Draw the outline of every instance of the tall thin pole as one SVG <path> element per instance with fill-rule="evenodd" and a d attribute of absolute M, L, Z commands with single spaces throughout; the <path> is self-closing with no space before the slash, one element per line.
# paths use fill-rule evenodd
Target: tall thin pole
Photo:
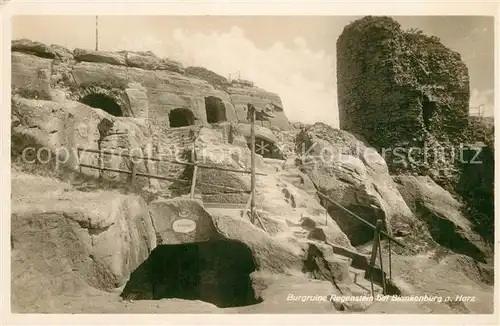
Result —
<path fill-rule="evenodd" d="M 190 194 L 190 198 L 193 199 L 194 199 L 195 191 L 196 187 L 196 183 L 198 167 L 196 157 L 196 153 L 194 148 L 193 147 L 192 154 L 192 162 L 195 164 L 194 167 L 192 179 Z"/>
<path fill-rule="evenodd" d="M 255 172 L 255 109 L 253 105 L 249 105 L 247 109 L 251 110 L 250 114 L 251 118 L 251 206 L 251 222 L 254 223 L 255 219 L 255 189 L 256 185 Z"/>
<path fill-rule="evenodd" d="M 96 26 L 95 33 L 96 33 L 95 40 L 95 51 L 98 51 L 98 16 L 95 17 Z"/>
<path fill-rule="evenodd" d="M 382 248 L 381 237 L 379 232 L 377 232 L 377 235 L 379 244 L 378 248 L 380 265 L 381 270 L 382 274 L 383 293 L 385 295 L 387 295 L 386 286 L 386 282 L 385 273 L 383 265 Z"/>

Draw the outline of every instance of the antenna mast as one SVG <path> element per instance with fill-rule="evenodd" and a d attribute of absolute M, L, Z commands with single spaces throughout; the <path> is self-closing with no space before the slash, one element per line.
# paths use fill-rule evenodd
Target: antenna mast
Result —
<path fill-rule="evenodd" d="M 95 24 L 96 22 L 95 29 L 95 51 L 98 51 L 98 16 L 96 16 L 95 19 Z"/>

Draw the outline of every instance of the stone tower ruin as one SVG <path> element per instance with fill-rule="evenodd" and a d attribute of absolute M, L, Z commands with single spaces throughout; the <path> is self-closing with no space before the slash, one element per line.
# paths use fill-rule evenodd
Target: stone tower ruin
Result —
<path fill-rule="evenodd" d="M 445 47 L 437 37 L 424 35 L 420 30 L 403 30 L 399 23 L 388 17 L 378 17 L 368 16 L 357 20 L 346 26 L 337 42 L 337 69 L 340 128 L 362 137 L 371 145 L 379 150 L 401 146 L 422 146 L 423 142 L 436 141 L 442 144 L 457 141 L 467 124 L 469 107 L 469 82 L 468 69 L 461 59 L 460 54 Z"/>

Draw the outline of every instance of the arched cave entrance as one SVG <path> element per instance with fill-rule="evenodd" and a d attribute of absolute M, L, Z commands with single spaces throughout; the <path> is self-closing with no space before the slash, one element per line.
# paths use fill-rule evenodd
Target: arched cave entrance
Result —
<path fill-rule="evenodd" d="M 212 241 L 174 245 L 161 245 L 154 249 L 147 260 L 140 265 L 132 274 L 121 295 L 124 299 L 145 300 L 157 300 L 167 298 L 175 298 L 191 300 L 199 300 L 211 303 L 221 308 L 251 305 L 262 301 L 256 298 L 249 274 L 256 270 L 256 267 L 251 250 L 241 242 L 230 240 L 218 240 Z"/>
<path fill-rule="evenodd" d="M 426 130 L 430 130 L 431 126 L 431 120 L 436 110 L 436 105 L 435 103 L 430 101 L 427 97 L 424 97 L 422 104 L 422 115 L 423 119 L 424 127 Z"/>
<path fill-rule="evenodd" d="M 265 158 L 279 159 L 284 160 L 284 156 L 280 150 L 274 143 L 263 138 L 257 137 L 255 137 L 255 153 L 261 155 Z M 248 145 L 249 149 L 251 149 L 251 144 L 250 142 L 246 145 Z"/>
<path fill-rule="evenodd" d="M 206 113 L 207 117 L 207 122 L 210 123 L 215 123 L 220 122 L 227 121 L 226 112 L 225 106 L 224 105 L 221 99 L 220 99 L 216 97 L 210 96 L 205 98 Z"/>
<path fill-rule="evenodd" d="M 178 109 L 171 110 L 169 113 L 169 123 L 170 127 L 181 127 L 185 126 L 194 125 L 195 118 L 194 115 L 191 110 L 183 108 L 176 108 Z"/>
<path fill-rule="evenodd" d="M 78 101 L 82 103 L 92 107 L 101 109 L 114 116 L 123 116 L 122 110 L 114 99 L 104 94 L 96 93 L 92 93 L 83 97 Z"/>

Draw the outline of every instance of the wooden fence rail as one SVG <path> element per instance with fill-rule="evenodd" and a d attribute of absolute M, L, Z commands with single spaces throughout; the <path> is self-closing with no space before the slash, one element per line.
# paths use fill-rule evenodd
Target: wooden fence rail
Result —
<path fill-rule="evenodd" d="M 359 216 L 353 212 L 347 209 L 340 204 L 327 197 L 326 195 L 318 191 L 317 192 L 319 196 L 324 198 L 325 199 L 330 203 L 334 205 L 350 215 L 351 216 L 357 219 L 374 230 L 377 228 L 377 227 Z M 380 233 L 393 242 L 404 248 L 409 248 L 405 244 L 398 240 L 393 237 L 385 232 L 381 230 Z"/>
<path fill-rule="evenodd" d="M 135 177 L 139 176 L 140 177 L 144 177 L 162 180 L 169 181 L 175 181 L 188 184 L 191 184 L 191 189 L 195 188 L 195 183 L 190 180 L 181 179 L 145 173 L 129 171 L 126 170 L 109 168 L 96 166 L 80 163 L 79 166 L 83 167 L 95 169 L 112 172 L 128 174 L 132 176 L 130 180 L 131 185 L 135 183 Z M 235 188 L 225 186 L 221 186 L 212 184 L 197 182 L 196 184 L 201 185 L 205 185 L 210 187 L 221 188 L 227 190 L 231 190 L 240 193 L 250 193 L 250 190 L 243 190 Z M 191 197 L 195 197 L 193 191 L 191 190 Z"/>
<path fill-rule="evenodd" d="M 130 170 L 115 169 L 102 166 L 102 159 L 101 166 L 97 166 L 81 163 L 78 166 L 112 172 L 130 174 L 130 188 L 134 184 L 137 177 L 143 177 L 169 181 L 173 181 L 190 184 L 190 197 L 194 198 L 196 185 L 205 185 L 211 187 L 240 192 L 245 192 L 251 194 L 246 206 L 243 211 L 242 216 L 246 215 L 252 200 L 255 200 L 253 192 L 229 187 L 197 182 L 197 178 L 198 168 L 210 169 L 249 174 L 251 174 L 251 171 L 226 168 L 201 164 L 197 163 L 194 150 L 192 157 L 193 162 L 182 162 L 143 156 L 139 156 L 102 150 L 86 149 L 78 146 L 78 151 L 84 151 L 103 155 L 104 154 L 140 159 L 147 161 L 153 161 L 177 164 L 188 166 L 194 166 L 192 180 L 188 180 L 146 173 L 138 172 L 136 162 L 130 161 Z M 372 295 L 374 295 L 373 282 L 373 270 L 375 266 L 377 253 L 378 253 L 382 272 L 382 281 L 384 294 L 386 294 L 386 284 L 382 258 L 382 250 L 380 241 L 383 234 L 389 241 L 389 274 L 392 279 L 392 273 L 391 250 L 390 243 L 393 242 L 402 247 L 408 248 L 407 246 L 382 230 L 383 226 L 383 221 L 377 220 L 376 226 L 370 223 L 356 214 L 329 198 L 321 192 L 317 191 L 318 195 L 322 198 L 326 200 L 326 206 L 331 203 L 357 219 L 374 230 L 374 236 L 373 245 L 368 272 L 370 277 L 372 290 Z M 258 220 L 263 230 L 267 232 L 263 223 L 259 216 L 254 211 L 253 217 Z M 262 173 L 254 173 L 258 175 L 267 175 Z M 251 215 L 251 222 L 254 223 L 253 219 Z"/>
<path fill-rule="evenodd" d="M 196 162 L 194 150 L 192 156 L 193 162 L 185 162 L 161 159 L 152 157 L 126 154 L 127 153 L 118 153 L 108 150 L 101 150 L 78 147 L 78 152 L 82 151 L 104 155 L 111 155 L 136 159 L 140 159 L 146 161 L 153 161 L 177 164 L 187 166 L 194 166 L 193 175 L 192 180 L 188 180 L 172 177 L 139 172 L 137 170 L 137 165 L 135 161 L 130 161 L 130 170 L 115 169 L 102 166 L 102 159 L 100 166 L 96 166 L 82 163 L 78 163 L 80 167 L 90 168 L 105 171 L 128 174 L 130 175 L 129 186 L 131 187 L 135 182 L 137 177 L 143 177 L 161 180 L 191 184 L 190 191 L 190 197 L 193 198 L 195 193 L 196 185 L 201 185 L 230 191 L 238 193 L 251 193 L 251 190 L 243 190 L 235 188 L 205 183 L 197 181 L 198 168 L 207 169 L 220 170 L 224 171 L 247 174 L 251 174 L 251 171 L 234 169 L 203 164 Z M 261 173 L 257 173 L 255 174 L 264 176 L 267 174 Z"/>
<path fill-rule="evenodd" d="M 148 161 L 153 161 L 169 163 L 188 166 L 197 166 L 200 168 L 211 169 L 238 173 L 251 174 L 251 171 L 247 170 L 242 170 L 222 167 L 211 165 L 203 164 L 192 162 L 169 160 L 159 158 L 143 156 L 132 155 L 124 153 L 118 153 L 104 150 L 86 149 L 81 147 L 77 147 L 78 151 L 83 151 L 93 153 L 104 154 L 124 157 L 134 159 L 140 159 Z M 265 176 L 267 174 L 262 173 L 256 172 L 256 175 Z"/>

